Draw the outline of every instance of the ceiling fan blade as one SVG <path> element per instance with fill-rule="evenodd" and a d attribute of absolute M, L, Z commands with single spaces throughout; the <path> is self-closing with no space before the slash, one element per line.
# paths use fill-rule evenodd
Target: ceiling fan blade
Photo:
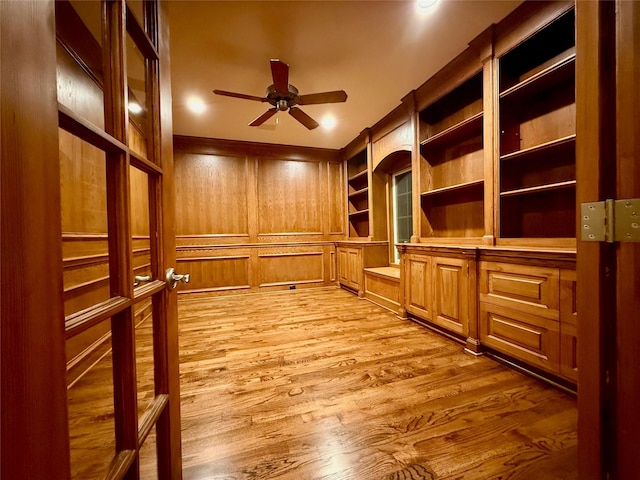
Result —
<path fill-rule="evenodd" d="M 320 125 L 316 121 L 300 109 L 296 107 L 289 108 L 289 114 L 292 116 L 310 130 L 317 128 Z"/>
<path fill-rule="evenodd" d="M 213 90 L 214 94 L 242 99 L 258 101 L 262 102 L 266 102 L 269 100 L 265 97 L 261 97 L 250 95 L 232 92 L 220 90 Z"/>
<path fill-rule="evenodd" d="M 345 91 L 339 90 L 340 91 L 335 91 L 319 93 L 298 96 L 297 104 L 304 105 L 317 104 L 345 102 L 347 99 L 347 95 Z"/>
<path fill-rule="evenodd" d="M 281 61 L 276 59 L 271 59 L 271 67 L 273 82 L 274 87 L 277 93 L 285 96 L 289 95 L 289 65 Z"/>
<path fill-rule="evenodd" d="M 249 126 L 259 126 L 261 125 L 267 120 L 277 113 L 278 109 L 274 108 L 275 109 L 270 109 L 258 117 L 249 124 Z"/>

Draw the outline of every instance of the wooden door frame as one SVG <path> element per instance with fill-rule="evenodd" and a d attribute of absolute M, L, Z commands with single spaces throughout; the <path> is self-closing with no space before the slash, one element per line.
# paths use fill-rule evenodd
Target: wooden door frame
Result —
<path fill-rule="evenodd" d="M 53 2 L 0 2 L 0 17 L 2 72 L 1 104 L 2 108 L 1 217 L 1 385 L 2 417 L 0 478 L 70 478 L 67 403 L 62 273 L 62 251 L 60 207 L 60 167 L 58 159 L 58 126 L 54 8 Z M 23 61 L 33 57 L 38 61 Z"/>
<path fill-rule="evenodd" d="M 579 475 L 580 479 L 629 478 L 637 474 L 637 453 L 640 449 L 637 433 L 640 426 L 640 414 L 637 408 L 640 386 L 639 370 L 637 366 L 640 336 L 637 319 L 640 306 L 637 275 L 640 257 L 638 244 L 582 242 L 578 237 L 577 254 L 578 356 L 579 360 L 578 379 L 578 453 Z M 576 103 L 577 125 L 576 160 L 577 176 L 577 213 L 582 202 L 640 197 L 638 159 L 640 155 L 640 141 L 637 137 L 639 123 L 640 97 L 636 91 L 640 70 L 635 60 L 640 49 L 640 25 L 637 2 L 608 2 L 576 1 L 577 48 L 576 61 Z M 577 233 L 581 223 L 578 215 Z"/>

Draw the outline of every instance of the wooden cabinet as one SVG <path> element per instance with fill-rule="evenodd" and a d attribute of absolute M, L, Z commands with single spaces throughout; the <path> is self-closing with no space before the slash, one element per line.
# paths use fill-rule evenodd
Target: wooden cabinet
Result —
<path fill-rule="evenodd" d="M 540 261 L 541 254 L 532 251 L 528 254 L 534 257 L 532 264 L 526 264 L 527 259 L 513 263 L 494 261 L 481 261 L 479 265 L 479 322 L 480 340 L 483 345 L 555 375 L 573 382 L 577 382 L 575 291 L 575 271 L 567 268 L 554 267 L 554 260 Z M 511 262 L 518 256 L 518 252 L 512 252 Z M 545 266 L 540 263 L 546 263 L 552 266 Z"/>
<path fill-rule="evenodd" d="M 346 161 L 348 190 L 347 194 L 348 200 L 348 211 L 349 237 L 367 237 L 370 235 L 369 230 L 369 193 L 367 159 L 367 150 L 363 150 Z"/>
<path fill-rule="evenodd" d="M 424 239 L 448 237 L 481 238 L 484 234 L 484 163 L 483 140 L 483 76 L 481 70 L 456 88 L 421 111 L 419 115 L 421 143 L 420 201 L 423 215 L 420 236 Z"/>
<path fill-rule="evenodd" d="M 499 128 L 496 132 L 499 149 L 498 165 L 499 191 L 499 238 L 509 244 L 532 244 L 575 245 L 575 191 L 576 183 L 575 160 L 576 125 L 575 104 L 575 13 L 571 9 L 498 58 L 499 86 Z"/>
<path fill-rule="evenodd" d="M 475 248 L 441 247 L 416 244 L 405 244 L 400 246 L 402 268 L 401 288 L 403 295 L 401 299 L 406 312 L 453 334 L 474 347 L 470 350 L 477 351 L 476 309 L 477 297 L 475 275 L 476 264 L 475 259 L 477 252 Z"/>
<path fill-rule="evenodd" d="M 565 380 L 577 382 L 577 318 L 575 305 L 576 181 L 575 12 L 571 1 L 526 2 L 503 20 L 476 37 L 467 49 L 404 98 L 402 106 L 377 123 L 348 148 L 351 165 L 349 173 L 350 236 L 367 231 L 370 239 L 386 239 L 378 230 L 378 216 L 389 215 L 376 175 L 378 163 L 392 162 L 384 167 L 390 171 L 402 161 L 400 157 L 388 155 L 380 125 L 401 124 L 400 116 L 411 111 L 412 141 L 405 142 L 411 149 L 413 220 L 412 243 L 397 246 L 401 252 L 400 314 L 409 315 L 456 338 L 466 338 L 467 349 L 479 353 L 483 346 Z M 366 150 L 367 144 L 371 149 L 367 186 L 357 184 L 360 169 L 355 152 Z M 368 230 L 353 223 L 367 207 Z M 345 277 L 342 284 L 362 290 L 361 281 Z"/>
<path fill-rule="evenodd" d="M 344 241 L 342 242 L 337 242 L 338 274 L 338 280 L 341 285 L 355 292 L 362 297 L 364 296 L 364 269 L 371 267 L 379 267 L 388 265 L 388 242 L 370 242 Z"/>

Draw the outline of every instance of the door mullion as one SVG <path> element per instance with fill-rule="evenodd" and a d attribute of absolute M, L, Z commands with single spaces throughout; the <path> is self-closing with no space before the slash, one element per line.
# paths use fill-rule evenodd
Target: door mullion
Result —
<path fill-rule="evenodd" d="M 124 478 L 139 479 L 136 370 L 135 347 L 135 329 L 132 306 L 112 317 L 113 378 L 116 449 L 117 454 L 126 450 L 135 452 L 135 457 Z M 128 153 L 109 154 L 107 158 L 107 208 L 108 216 L 111 294 L 133 299 L 133 272 L 130 207 L 130 180 L 129 175 L 130 163 Z M 103 46 L 104 93 L 105 101 L 105 130 L 116 139 L 128 144 L 128 103 L 126 63 L 126 6 L 123 0 L 103 2 Z"/>

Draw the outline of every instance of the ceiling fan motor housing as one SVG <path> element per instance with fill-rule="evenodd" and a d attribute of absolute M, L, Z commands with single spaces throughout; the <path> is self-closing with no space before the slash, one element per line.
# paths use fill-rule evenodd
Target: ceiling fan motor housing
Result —
<path fill-rule="evenodd" d="M 266 93 L 266 98 L 269 103 L 277 108 L 281 111 L 285 111 L 289 108 L 297 104 L 299 94 L 297 88 L 290 84 L 288 86 L 288 95 L 284 95 L 280 92 L 276 91 L 275 86 L 271 85 L 267 88 Z"/>

